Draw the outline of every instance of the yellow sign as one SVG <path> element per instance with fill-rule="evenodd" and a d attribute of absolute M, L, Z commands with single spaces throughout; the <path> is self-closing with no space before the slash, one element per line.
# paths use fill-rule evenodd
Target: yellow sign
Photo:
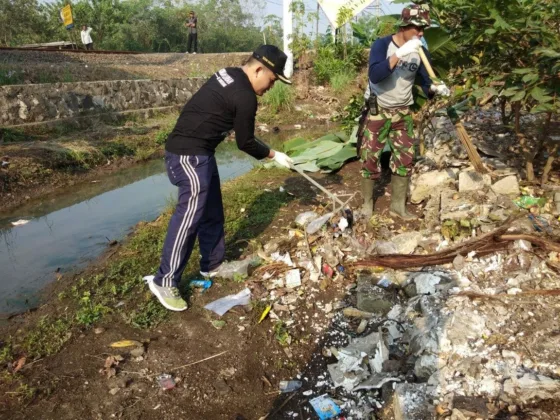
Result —
<path fill-rule="evenodd" d="M 64 27 L 65 25 L 68 30 L 74 26 L 73 21 L 73 19 L 71 5 L 65 5 L 61 10 L 61 16 L 63 21 Z"/>

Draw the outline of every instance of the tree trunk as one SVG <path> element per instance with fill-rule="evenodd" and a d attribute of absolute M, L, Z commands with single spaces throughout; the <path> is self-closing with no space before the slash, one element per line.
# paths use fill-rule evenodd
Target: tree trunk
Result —
<path fill-rule="evenodd" d="M 508 123 L 508 118 L 506 112 L 506 108 L 507 102 L 505 98 L 500 99 L 500 103 L 502 122 L 505 125 L 509 124 Z"/>
<path fill-rule="evenodd" d="M 559 149 L 559 145 L 555 145 L 555 146 L 551 148 L 550 153 L 543 170 L 543 174 L 541 180 L 541 184 L 543 185 L 547 183 L 549 174 L 552 168 L 552 166 L 556 158 Z"/>
<path fill-rule="evenodd" d="M 514 102 L 516 103 L 512 104 L 515 117 L 515 131 L 518 136 L 520 133 L 520 125 L 521 103 L 519 102 Z"/>

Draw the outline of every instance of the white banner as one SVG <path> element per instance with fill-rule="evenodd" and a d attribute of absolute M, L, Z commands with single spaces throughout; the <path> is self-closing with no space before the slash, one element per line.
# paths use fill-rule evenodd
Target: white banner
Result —
<path fill-rule="evenodd" d="M 337 28 L 343 25 L 349 20 L 365 9 L 368 5 L 372 3 L 372 0 L 318 0 L 318 2 L 324 12 L 331 23 L 333 27 Z M 344 7 L 352 10 L 352 16 L 349 16 L 346 22 L 341 22 L 341 25 L 337 24 L 337 19 L 339 12 L 342 7 Z"/>

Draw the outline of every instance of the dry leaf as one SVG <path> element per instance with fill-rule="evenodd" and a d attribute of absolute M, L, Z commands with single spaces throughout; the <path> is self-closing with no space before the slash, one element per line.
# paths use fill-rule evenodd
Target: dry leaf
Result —
<path fill-rule="evenodd" d="M 14 367 L 13 372 L 15 373 L 22 369 L 26 362 L 26 357 L 21 357 L 15 364 L 14 362 Z"/>

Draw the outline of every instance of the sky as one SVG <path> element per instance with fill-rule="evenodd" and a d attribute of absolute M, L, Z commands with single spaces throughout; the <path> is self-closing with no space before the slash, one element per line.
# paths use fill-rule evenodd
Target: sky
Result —
<path fill-rule="evenodd" d="M 282 17 L 283 13 L 282 6 L 282 0 L 264 0 L 266 3 L 264 15 L 273 14 Z M 401 4 L 392 4 L 392 0 L 381 0 L 381 14 L 399 14 L 405 5 Z M 320 10 L 319 19 L 319 33 L 325 33 L 330 24 L 325 14 Z M 306 6 L 306 11 L 314 13 L 317 7 L 317 2 L 312 0 L 303 0 Z M 374 15 L 373 2 L 365 10 L 357 16 L 366 15 Z M 316 24 L 312 24 L 313 28 Z"/>

